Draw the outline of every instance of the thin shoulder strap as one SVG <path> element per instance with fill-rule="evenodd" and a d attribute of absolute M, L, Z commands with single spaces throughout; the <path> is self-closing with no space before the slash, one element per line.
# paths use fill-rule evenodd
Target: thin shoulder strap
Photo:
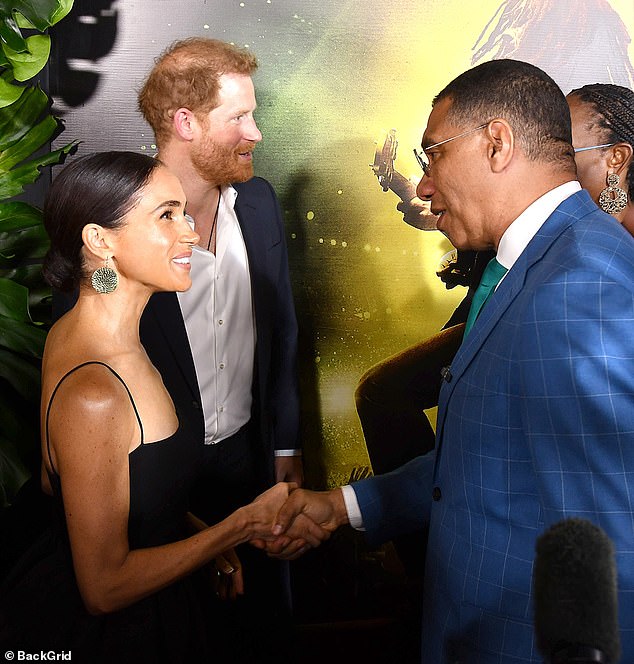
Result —
<path fill-rule="evenodd" d="M 63 381 L 69 376 L 78 370 L 88 365 L 95 364 L 106 367 L 121 383 L 124 387 L 129 397 L 136 417 L 139 425 L 141 436 L 141 445 L 144 441 L 143 426 L 135 403 L 131 393 L 125 382 L 117 372 L 104 362 L 96 361 L 87 361 L 75 367 L 69 371 L 59 380 L 52 393 L 47 407 L 45 421 L 46 444 L 48 457 L 51 471 L 57 474 L 51 457 L 49 435 L 49 416 L 53 400 Z"/>

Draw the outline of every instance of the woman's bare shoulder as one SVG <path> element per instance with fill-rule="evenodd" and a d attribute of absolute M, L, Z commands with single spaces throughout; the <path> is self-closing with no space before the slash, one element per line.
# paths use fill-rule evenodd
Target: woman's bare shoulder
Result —
<path fill-rule="evenodd" d="M 114 447 L 120 448 L 122 454 L 127 454 L 129 449 L 140 441 L 140 431 L 128 392 L 124 384 L 106 364 L 98 362 L 87 362 L 73 367 L 63 374 L 51 377 L 56 384 L 50 394 L 45 412 L 46 422 L 46 431 L 50 437 L 53 456 L 58 458 L 60 453 L 71 454 L 75 450 L 80 451 L 89 447 L 95 452 L 100 449 L 104 452 L 112 452 Z"/>
<path fill-rule="evenodd" d="M 45 377 L 45 381 L 49 386 L 54 385 L 55 401 L 71 405 L 76 408 L 88 407 L 92 409 L 101 406 L 106 407 L 113 402 L 116 402 L 123 398 L 129 399 L 123 380 L 107 363 L 95 360 L 82 362 L 73 366 L 61 367 L 56 370 L 52 368 L 51 375 Z"/>

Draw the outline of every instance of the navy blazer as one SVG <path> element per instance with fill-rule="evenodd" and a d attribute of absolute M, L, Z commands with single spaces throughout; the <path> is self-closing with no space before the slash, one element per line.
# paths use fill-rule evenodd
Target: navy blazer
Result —
<path fill-rule="evenodd" d="M 253 420 L 258 422 L 264 463 L 268 469 L 269 481 L 273 479 L 273 449 L 298 449 L 299 407 L 297 368 L 297 325 L 289 275 L 287 251 L 282 217 L 278 201 L 270 184 L 265 179 L 253 178 L 247 182 L 233 185 L 238 192 L 235 209 L 245 243 L 248 258 L 256 325 L 256 350 L 253 395 Z M 153 364 L 157 367 L 181 417 L 185 417 L 194 424 L 202 444 L 204 437 L 204 422 L 200 395 L 191 351 L 176 293 L 156 293 L 151 297 L 142 317 L 140 327 L 141 340 Z"/>
<path fill-rule="evenodd" d="M 605 529 L 615 545 L 618 573 L 622 662 L 634 662 L 634 386 L 634 239 L 616 222 L 597 208 L 584 190 L 565 200 L 543 225 L 500 284 L 458 352 L 441 389 L 435 451 L 389 474 L 354 484 L 369 540 L 379 542 L 431 520 L 426 565 L 422 661 L 431 664 L 454 663 L 504 664 L 542 662 L 534 644 L 531 581 L 536 539 L 551 524 L 573 515 L 588 519 Z"/>

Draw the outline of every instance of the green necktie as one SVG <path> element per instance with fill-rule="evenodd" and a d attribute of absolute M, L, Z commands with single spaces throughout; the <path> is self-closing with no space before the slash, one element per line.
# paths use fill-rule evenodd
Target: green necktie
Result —
<path fill-rule="evenodd" d="M 479 285 L 474 294 L 466 323 L 464 337 L 468 334 L 483 307 L 494 291 L 496 286 L 508 270 L 503 266 L 494 258 L 489 261 L 484 271 Z"/>

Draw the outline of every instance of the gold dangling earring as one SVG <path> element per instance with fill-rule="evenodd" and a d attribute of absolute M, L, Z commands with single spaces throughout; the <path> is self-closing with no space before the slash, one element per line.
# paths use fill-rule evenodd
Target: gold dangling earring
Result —
<path fill-rule="evenodd" d="M 92 286 L 96 292 L 103 294 L 111 293 L 118 287 L 118 275 L 113 269 L 108 266 L 109 261 L 109 257 L 106 256 L 105 265 L 95 270 L 92 275 L 91 280 Z"/>
<path fill-rule="evenodd" d="M 627 192 L 619 187 L 620 179 L 616 173 L 610 173 L 607 177 L 607 186 L 600 194 L 598 203 L 601 209 L 610 214 L 614 215 L 624 210 L 628 202 Z"/>

